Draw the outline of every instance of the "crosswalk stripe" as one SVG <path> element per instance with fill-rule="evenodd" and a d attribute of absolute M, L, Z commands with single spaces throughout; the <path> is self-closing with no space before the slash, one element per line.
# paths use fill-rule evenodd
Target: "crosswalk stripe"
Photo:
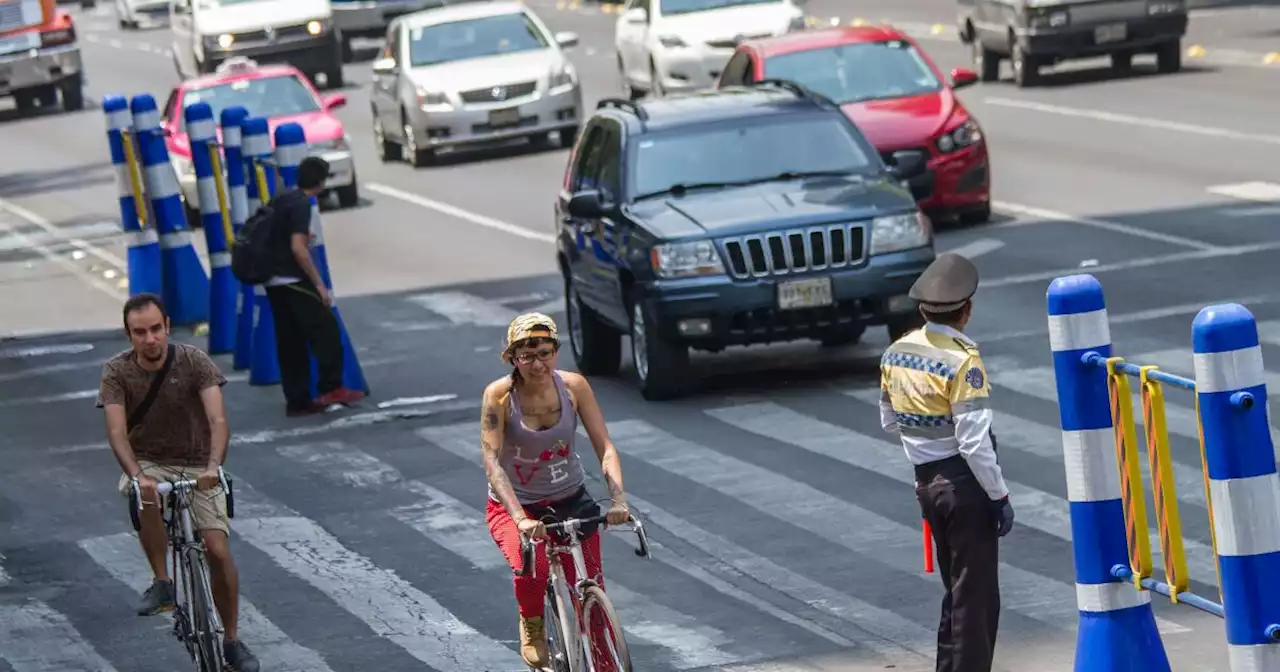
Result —
<path fill-rule="evenodd" d="M 239 636 L 257 656 L 265 669 L 281 672 L 332 672 L 322 657 L 314 651 L 299 645 L 258 610 L 258 608 L 241 594 L 239 602 Z M 94 561 L 118 581 L 139 592 L 144 590 L 152 583 L 153 575 L 143 556 L 137 537 L 132 533 L 120 533 L 111 535 L 81 539 L 77 543 Z"/>
<path fill-rule="evenodd" d="M 14 672 L 66 672 L 70 670 L 89 672 L 115 672 L 115 668 L 94 649 L 65 616 L 40 600 L 30 600 L 22 604 L 0 604 L 0 660 L 7 662 Z"/>
<path fill-rule="evenodd" d="M 405 479 L 394 467 L 350 446 L 331 444 L 281 447 L 278 452 L 293 460 L 316 467 L 338 479 L 357 487 L 398 487 L 420 497 L 417 503 L 395 509 L 392 514 L 434 542 L 467 560 L 475 567 L 498 574 L 504 582 L 510 580 L 510 570 L 484 525 L 484 513 L 421 481 Z M 627 634 L 644 640 L 666 650 L 677 668 L 683 670 L 736 662 L 742 658 L 717 648 L 730 641 L 724 632 L 697 623 L 695 619 L 656 603 L 645 596 L 624 586 L 617 577 L 606 574 L 606 590 L 611 593 Z"/>
<path fill-rule="evenodd" d="M 899 445 L 813 418 L 770 402 L 709 410 L 708 414 L 740 428 L 862 469 L 875 472 L 914 488 L 914 472 Z M 1006 481 L 1019 522 L 1071 543 L 1072 538 L 1068 503 L 1058 496 L 1017 483 L 1006 476 Z M 1186 539 L 1185 548 L 1189 565 L 1193 574 L 1204 580 L 1215 575 L 1215 560 L 1212 549 Z M 872 405 L 878 405 L 879 390 L 875 388 L 844 392 L 847 396 Z M 1162 625 L 1165 632 L 1187 632 L 1188 628 L 1170 623 Z M 1151 530 L 1155 550 L 1160 548 L 1158 533 Z M 1060 453 L 1056 459 L 1062 461 Z"/>
<path fill-rule="evenodd" d="M 886 566 L 913 575 L 923 585 L 936 586 L 936 578 L 927 576 L 920 567 L 919 530 L 885 518 L 871 511 L 784 476 L 682 439 L 638 419 L 610 423 L 611 435 L 626 455 L 713 489 L 760 511 L 840 545 L 859 555 L 871 558 Z M 1002 603 L 1030 618 L 1055 628 L 1069 627 L 1077 615 L 1073 588 L 1061 582 L 1001 563 Z"/>
<path fill-rule="evenodd" d="M 779 592 L 813 609 L 842 620 L 862 630 L 851 641 L 740 591 L 713 577 L 705 570 L 684 562 L 669 565 L 722 592 L 748 603 L 778 619 L 804 628 L 841 646 L 861 646 L 887 658 L 901 656 L 904 650 L 927 656 L 935 654 L 936 632 L 895 613 L 828 587 L 781 566 L 731 541 L 697 526 L 632 493 L 628 493 L 628 502 L 642 513 L 650 524 L 658 526 L 745 577 Z M 417 433 L 427 441 L 479 467 L 482 463 L 476 446 L 476 423 L 470 422 L 422 428 Z M 651 540 L 656 551 L 661 545 Z M 662 556 L 655 552 L 655 560 Z"/>
<path fill-rule="evenodd" d="M 1280 202 L 1280 185 L 1268 182 L 1255 181 L 1242 183 L 1210 186 L 1206 189 L 1211 193 L 1241 200 L 1257 202 Z"/>
<path fill-rule="evenodd" d="M 501 327 L 506 327 L 518 313 L 510 308 L 468 293 L 453 291 L 442 291 L 411 295 L 407 300 L 443 317 L 456 325 L 467 325 Z"/>

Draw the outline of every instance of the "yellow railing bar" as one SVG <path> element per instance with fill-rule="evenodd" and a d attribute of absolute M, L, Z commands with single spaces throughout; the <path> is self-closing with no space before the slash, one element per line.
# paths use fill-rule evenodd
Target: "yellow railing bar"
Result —
<path fill-rule="evenodd" d="M 1173 603 L 1178 603 L 1178 594 L 1189 590 L 1189 583 L 1169 442 L 1163 390 L 1160 383 L 1149 378 L 1148 373 L 1158 368 L 1154 366 L 1140 367 L 1141 400 L 1144 414 L 1144 432 L 1152 482 L 1152 486 L 1165 569 L 1166 582 L 1170 587 L 1170 597 Z"/>
<path fill-rule="evenodd" d="M 1214 522 L 1213 504 L 1210 485 L 1209 471 L 1206 454 L 1202 420 L 1201 420 L 1198 391 L 1195 395 L 1195 408 L 1198 434 L 1202 464 L 1202 475 L 1204 484 L 1206 503 L 1209 519 L 1209 527 L 1215 560 L 1219 559 Z M 1219 596 L 1219 604 L 1224 604 L 1223 599 L 1220 562 L 1214 562 Z"/>
<path fill-rule="evenodd" d="M 146 204 L 144 200 L 144 191 L 140 180 L 138 159 L 134 147 L 131 133 L 125 129 L 121 134 L 123 150 L 126 162 L 126 168 L 129 178 L 131 192 L 134 199 L 136 215 L 139 221 L 140 228 L 146 228 L 148 221 Z"/>
<path fill-rule="evenodd" d="M 234 239 L 229 211 L 228 201 L 223 181 L 223 175 L 219 148 L 215 142 L 208 143 L 220 216 L 225 236 L 225 242 L 228 251 Z"/>
<path fill-rule="evenodd" d="M 1120 475 L 1131 568 L 1135 587 L 1145 591 L 1140 581 L 1151 576 L 1153 569 L 1149 534 L 1137 447 L 1136 429 L 1132 405 L 1132 392 L 1125 372 L 1116 370 L 1117 365 L 1125 361 L 1120 356 L 1106 359 L 1111 410 Z"/>
<path fill-rule="evenodd" d="M 270 201 L 270 193 L 268 189 L 268 184 L 264 168 L 255 160 L 252 164 L 254 169 L 255 181 L 257 185 L 259 203 L 265 205 Z"/>

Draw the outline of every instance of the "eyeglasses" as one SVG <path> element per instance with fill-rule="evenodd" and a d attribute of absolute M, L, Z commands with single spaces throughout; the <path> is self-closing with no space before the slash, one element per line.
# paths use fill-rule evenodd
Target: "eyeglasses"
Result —
<path fill-rule="evenodd" d="M 540 349 L 534 353 L 525 353 L 514 356 L 515 361 L 521 364 L 530 364 L 536 359 L 539 361 L 546 362 L 558 352 L 555 348 Z"/>

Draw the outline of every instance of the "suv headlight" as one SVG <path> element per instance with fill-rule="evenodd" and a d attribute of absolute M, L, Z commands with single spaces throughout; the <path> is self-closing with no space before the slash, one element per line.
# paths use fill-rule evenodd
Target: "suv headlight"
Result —
<path fill-rule="evenodd" d="M 939 151 L 943 153 L 950 153 L 977 143 L 982 139 L 982 133 L 975 121 L 969 120 L 958 127 L 940 136 L 935 142 Z"/>
<path fill-rule="evenodd" d="M 918 211 L 914 213 L 874 218 L 872 225 L 871 239 L 869 255 L 883 254 L 925 246 L 931 243 L 932 233 L 928 218 L 922 213 Z"/>
<path fill-rule="evenodd" d="M 549 79 L 549 89 L 555 89 L 575 84 L 576 74 L 572 65 L 565 62 L 553 71 Z"/>
<path fill-rule="evenodd" d="M 661 244 L 654 246 L 651 251 L 651 264 L 656 275 L 661 278 L 673 278 L 724 274 L 723 264 L 713 242 L 708 240 L 697 241 Z"/>
<path fill-rule="evenodd" d="M 1028 20 L 1029 26 L 1033 28 L 1059 28 L 1067 26 L 1070 22 L 1070 18 L 1067 11 L 1057 10 L 1051 10 L 1029 15 Z"/>
<path fill-rule="evenodd" d="M 1153 16 L 1182 13 L 1184 10 L 1184 4 L 1179 0 L 1168 1 L 1152 2 L 1148 4 L 1148 15 Z"/>

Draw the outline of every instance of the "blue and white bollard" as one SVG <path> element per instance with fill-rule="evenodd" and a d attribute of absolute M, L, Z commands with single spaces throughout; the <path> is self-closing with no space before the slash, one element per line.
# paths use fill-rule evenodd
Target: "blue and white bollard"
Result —
<path fill-rule="evenodd" d="M 1264 366 L 1254 316 L 1240 304 L 1206 306 L 1194 319 L 1192 330 L 1196 389 L 1203 436 L 1227 636 L 1229 665 L 1231 672 L 1257 672 L 1280 669 L 1280 483 L 1269 426 Z"/>
<path fill-rule="evenodd" d="M 1112 576 L 1112 567 L 1130 565 L 1119 470 L 1115 449 L 1106 370 L 1082 360 L 1088 352 L 1110 358 L 1112 350 L 1103 289 L 1092 275 L 1076 275 L 1054 279 L 1047 291 L 1048 320 L 1063 437 L 1064 457 L 1072 534 L 1079 618 L 1074 670 L 1078 672 L 1169 672 L 1171 667 L 1158 632 L 1148 593 Z"/>
<path fill-rule="evenodd" d="M 286 189 L 297 186 L 297 167 L 306 155 L 305 130 L 297 123 L 287 123 L 278 126 L 275 132 L 276 155 L 282 181 Z M 334 298 L 332 309 L 340 330 L 343 353 L 343 386 L 348 389 L 362 391 L 367 395 L 371 393 Z M 327 255 L 318 201 L 311 197 L 311 256 L 331 298 L 333 295 L 333 285 L 327 261 Z M 318 363 L 313 354 L 311 361 L 311 395 L 313 399 L 319 397 L 318 384 L 319 378 Z"/>
<path fill-rule="evenodd" d="M 234 351 L 238 283 L 231 271 L 229 245 L 232 236 L 229 198 L 225 186 L 221 157 L 211 105 L 205 102 L 197 102 L 185 108 L 184 113 L 194 169 L 196 174 L 199 205 L 210 261 L 210 315 L 207 351 L 211 354 L 223 354 Z M 218 156 L 217 171 L 214 164 L 214 154 Z"/>
<path fill-rule="evenodd" d="M 259 203 L 271 200 L 276 188 L 276 170 L 272 164 L 272 150 L 268 122 L 264 117 L 248 117 L 242 125 L 243 133 L 243 148 L 247 170 L 248 192 L 250 207 L 254 208 L 255 198 Z M 275 340 L 274 323 L 270 306 L 263 286 L 255 286 L 253 300 L 254 312 L 252 342 L 250 356 L 250 384 L 257 386 L 278 384 L 281 380 Z"/>
<path fill-rule="evenodd" d="M 173 324 L 188 325 L 207 322 L 209 315 L 209 279 L 191 242 L 190 230 L 187 226 L 177 176 L 171 164 L 160 124 L 160 117 L 154 98 L 148 94 L 139 94 L 132 99 L 131 104 L 135 133 L 145 171 L 145 180 L 159 237 L 162 263 L 162 296 Z"/>
<path fill-rule="evenodd" d="M 233 232 L 238 232 L 248 218 L 248 205 L 245 176 L 245 167 L 242 149 L 242 124 L 248 114 L 244 107 L 234 106 L 223 109 L 220 115 L 220 123 L 223 137 L 224 163 L 226 167 L 228 191 L 230 198 L 230 210 Z M 241 285 L 237 292 L 235 341 L 233 357 L 233 369 L 238 370 L 250 369 L 250 361 L 253 327 L 253 286 Z"/>
<path fill-rule="evenodd" d="M 118 95 L 107 95 L 101 101 L 107 121 L 107 134 L 110 153 L 116 176 L 122 227 L 126 238 L 129 294 L 152 293 L 159 295 L 162 291 L 162 267 L 158 233 L 154 226 L 143 226 L 147 211 L 145 190 L 137 146 L 130 141 L 131 152 L 125 151 L 126 135 L 132 133 L 132 118 L 128 99 Z M 138 192 L 135 198 L 134 190 L 136 185 Z"/>

